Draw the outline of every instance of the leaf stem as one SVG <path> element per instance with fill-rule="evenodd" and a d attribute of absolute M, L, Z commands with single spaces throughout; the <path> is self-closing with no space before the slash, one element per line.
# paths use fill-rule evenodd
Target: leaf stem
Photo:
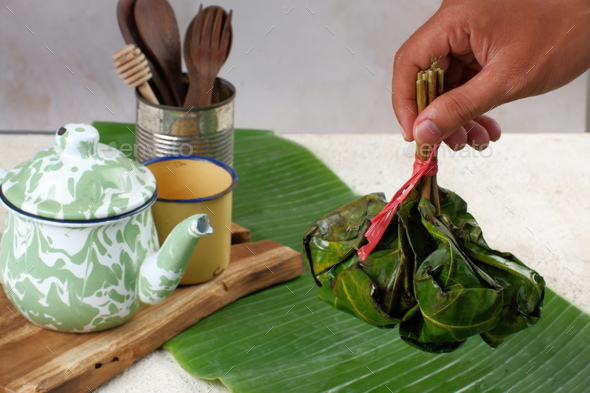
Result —
<path fill-rule="evenodd" d="M 431 104 L 436 98 L 436 97 L 444 92 L 444 71 L 439 68 L 439 62 L 435 55 L 431 55 L 431 64 L 429 69 L 418 72 L 416 80 L 416 102 L 418 114 L 422 112 L 428 104 Z M 440 198 L 436 175 L 422 178 L 420 186 L 420 192 L 422 197 L 431 200 L 436 210 L 437 216 L 440 212 Z M 416 144 L 416 156 L 421 160 L 427 160 L 430 155 L 432 150 L 432 146 L 421 146 Z M 433 159 L 436 160 L 435 156 Z"/>

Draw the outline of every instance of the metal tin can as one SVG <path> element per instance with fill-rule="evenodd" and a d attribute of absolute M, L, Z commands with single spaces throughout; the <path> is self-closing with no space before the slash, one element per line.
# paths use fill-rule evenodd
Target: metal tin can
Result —
<path fill-rule="evenodd" d="M 213 158 L 231 166 L 233 165 L 234 123 L 234 102 L 236 91 L 234 85 L 218 77 L 212 91 L 212 106 L 184 108 L 152 104 L 146 101 L 136 92 L 137 101 L 136 124 L 136 159 L 141 162 L 154 157 L 173 156 L 186 156 L 195 155 Z"/>

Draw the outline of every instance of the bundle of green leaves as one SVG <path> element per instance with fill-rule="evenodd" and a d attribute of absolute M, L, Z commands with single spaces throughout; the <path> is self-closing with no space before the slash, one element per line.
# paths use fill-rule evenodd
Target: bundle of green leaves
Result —
<path fill-rule="evenodd" d="M 494 349 L 508 336 L 536 323 L 540 319 L 545 285 L 543 278 L 510 253 L 495 251 L 488 246 L 474 217 L 468 213 L 466 202 L 453 192 L 439 188 L 440 209 L 438 213 L 429 199 L 421 197 L 415 188 L 401 204 L 375 249 L 362 262 L 356 251 L 366 243 L 365 233 L 373 219 L 387 203 L 383 194 L 377 193 L 360 197 L 316 221 L 309 229 L 304 238 L 304 253 L 316 282 L 321 286 L 319 297 L 336 308 L 350 313 L 372 325 L 389 328 L 399 324 L 399 335 L 408 343 L 428 352 L 441 353 L 454 351 L 471 336 L 478 334 Z"/>

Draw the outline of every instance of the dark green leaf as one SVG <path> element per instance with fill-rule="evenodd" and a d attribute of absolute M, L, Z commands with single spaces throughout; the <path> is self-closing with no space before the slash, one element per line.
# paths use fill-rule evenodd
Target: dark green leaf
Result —
<path fill-rule="evenodd" d="M 346 311 L 373 325 L 380 326 L 392 326 L 402 320 L 409 318 L 417 309 L 412 287 L 413 266 L 404 253 L 400 244 L 399 233 L 406 234 L 403 230 L 396 229 L 386 233 L 375 250 L 364 262 L 360 262 L 356 252 L 364 242 L 364 233 L 371 224 L 371 220 L 386 204 L 383 194 L 369 194 L 353 201 L 316 221 L 307 232 L 304 238 L 305 255 L 318 282 L 322 287 L 319 293 L 319 297 L 336 308 Z"/>
<path fill-rule="evenodd" d="M 402 322 L 399 326 L 399 335 L 404 341 L 417 348 L 432 353 L 447 353 L 455 350 L 465 343 L 466 339 L 458 341 L 445 341 L 441 338 L 432 342 L 430 335 L 426 332 L 425 319 L 420 311 L 411 318 L 407 321 Z"/>
<path fill-rule="evenodd" d="M 319 293 L 320 298 L 338 309 L 346 311 L 371 324 L 377 326 L 389 326 L 398 323 L 399 321 L 391 317 L 384 312 L 380 304 L 374 297 L 378 289 L 370 278 L 359 268 L 357 256 L 353 256 L 348 266 L 342 264 L 327 273 Z"/>
<path fill-rule="evenodd" d="M 332 267 L 342 262 L 356 251 L 364 240 L 364 234 L 371 223 L 371 219 L 386 205 L 385 196 L 381 193 L 367 195 L 354 200 L 319 219 L 309 228 L 304 237 L 304 255 L 311 268 L 313 274 L 317 277 Z"/>
<path fill-rule="evenodd" d="M 359 268 L 369 277 L 376 287 L 376 290 L 373 296 L 380 305 L 384 313 L 399 321 L 405 320 L 411 316 L 417 309 L 417 303 L 415 298 L 412 284 L 413 280 L 413 254 L 409 260 L 406 252 L 403 248 L 401 243 L 404 238 L 405 232 L 400 225 L 399 230 L 400 235 L 395 238 L 396 242 L 385 249 L 378 249 L 374 251 L 362 262 L 358 262 Z"/>

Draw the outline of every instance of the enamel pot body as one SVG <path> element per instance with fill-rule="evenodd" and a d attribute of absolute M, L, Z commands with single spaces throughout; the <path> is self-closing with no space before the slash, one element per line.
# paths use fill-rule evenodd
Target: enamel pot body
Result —
<path fill-rule="evenodd" d="M 8 172 L 0 171 L 0 200 L 7 210 L 3 234 L 0 243 L 0 277 L 4 290 L 12 304 L 29 320 L 45 328 L 65 332 L 90 332 L 103 330 L 122 324 L 138 312 L 142 304 L 155 304 L 167 297 L 178 285 L 200 237 L 212 232 L 207 214 L 197 214 L 179 222 L 160 249 L 151 207 L 157 198 L 156 180 L 149 170 L 137 162 L 128 159 L 114 148 L 98 143 L 98 132 L 94 127 L 81 124 L 70 124 L 58 129 L 56 145 L 40 152 L 31 159 Z"/>
<path fill-rule="evenodd" d="M 87 332 L 103 330 L 122 324 L 133 316 L 141 307 L 138 284 L 140 265 L 149 254 L 157 252 L 159 246 L 151 211 L 148 207 L 142 211 L 129 216 L 101 222 L 79 225 L 36 219 L 9 209 L 6 215 L 4 232 L 0 244 L 0 266 L 4 289 L 13 305 L 29 320 L 48 329 L 70 332 Z"/>
<path fill-rule="evenodd" d="M 9 300 L 30 321 L 45 328 L 65 332 L 93 332 L 108 329 L 124 323 L 136 314 L 143 304 L 157 304 L 171 294 L 180 282 L 200 237 L 213 232 L 207 214 L 196 214 L 179 223 L 160 249 L 155 225 L 150 207 L 156 199 L 155 193 L 153 199 L 143 207 L 132 213 L 108 219 L 89 221 L 82 223 L 44 219 L 28 215 L 9 206 L 2 200 L 7 208 L 4 233 L 0 241 L 0 277 Z"/>

